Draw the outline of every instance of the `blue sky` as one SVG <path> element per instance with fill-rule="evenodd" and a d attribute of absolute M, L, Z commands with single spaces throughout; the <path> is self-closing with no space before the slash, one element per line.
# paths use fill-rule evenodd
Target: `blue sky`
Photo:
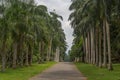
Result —
<path fill-rule="evenodd" d="M 70 22 L 69 23 L 68 18 L 70 14 L 69 7 L 71 3 L 71 0 L 36 0 L 36 4 L 41 5 L 39 4 L 46 5 L 47 6 L 49 11 L 53 11 L 55 9 L 57 14 L 61 15 L 61 17 L 62 15 L 64 19 L 62 23 L 62 28 L 63 28 L 66 35 L 66 41 L 68 46 L 68 50 L 67 51 L 71 48 L 72 44 L 73 36 L 72 37 L 73 29 L 71 29 Z"/>

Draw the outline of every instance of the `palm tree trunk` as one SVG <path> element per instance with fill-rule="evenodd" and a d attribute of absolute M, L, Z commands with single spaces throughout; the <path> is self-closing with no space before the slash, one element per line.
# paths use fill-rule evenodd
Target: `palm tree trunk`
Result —
<path fill-rule="evenodd" d="M 87 32 L 87 43 L 88 55 L 88 63 L 90 63 L 90 59 L 89 48 L 89 36 Z"/>
<path fill-rule="evenodd" d="M 32 65 L 32 62 L 33 50 L 31 46 L 29 46 L 29 65 Z"/>
<path fill-rule="evenodd" d="M 25 61 L 25 66 L 28 66 L 29 64 L 29 63 L 28 60 L 29 62 L 28 57 L 29 52 L 28 54 L 29 51 L 27 50 L 29 50 L 27 46 L 26 47 L 26 51 L 25 58 L 26 56 Z"/>
<path fill-rule="evenodd" d="M 95 30 L 96 34 L 96 38 L 95 43 L 96 43 L 95 45 L 95 49 L 96 53 L 95 51 L 96 56 L 95 54 L 96 58 L 96 66 L 100 65 L 99 64 L 99 60 L 98 49 L 98 28 L 96 26 L 96 32 Z"/>
<path fill-rule="evenodd" d="M 39 58 L 38 62 L 40 65 L 41 61 L 41 49 L 42 45 L 41 47 L 41 42 L 39 42 Z"/>
<path fill-rule="evenodd" d="M 48 54 L 47 57 L 48 55 L 47 61 L 50 61 L 51 53 L 52 43 L 52 39 L 51 37 L 48 49 Z"/>
<path fill-rule="evenodd" d="M 41 59 L 43 63 L 44 61 L 44 45 L 45 47 L 43 40 L 41 43 Z"/>
<path fill-rule="evenodd" d="M 91 63 L 94 64 L 95 63 L 94 58 L 95 60 L 95 56 L 94 43 L 94 30 L 95 29 L 91 28 Z"/>
<path fill-rule="evenodd" d="M 24 57 L 23 48 L 24 44 L 23 46 L 24 39 L 23 38 L 23 34 L 21 34 L 20 37 L 19 50 L 19 52 L 18 52 L 20 55 L 20 66 L 23 66 L 24 64 Z"/>
<path fill-rule="evenodd" d="M 95 31 L 95 29 L 94 26 L 92 31 L 93 39 L 93 64 L 95 64 L 95 33 L 94 35 Z"/>
<path fill-rule="evenodd" d="M 1 53 L 2 60 L 1 71 L 4 72 L 6 67 L 6 41 L 4 39 L 2 46 L 2 55 Z"/>
<path fill-rule="evenodd" d="M 88 40 L 87 38 L 88 42 L 87 41 L 88 45 L 88 63 L 92 62 L 91 61 L 91 56 L 90 52 L 91 54 L 90 49 L 90 33 L 88 31 Z"/>
<path fill-rule="evenodd" d="M 103 22 L 103 67 L 107 67 L 107 60 L 106 47 L 106 23 L 104 19 Z"/>
<path fill-rule="evenodd" d="M 58 62 L 60 61 L 60 51 L 58 46 L 56 49 L 55 57 L 55 61 Z M 75 59 L 76 61 L 76 58 Z"/>
<path fill-rule="evenodd" d="M 110 31 L 109 27 L 110 29 L 107 19 L 106 22 L 106 27 L 107 37 L 107 41 L 108 53 L 108 68 L 109 70 L 113 70 L 112 64 L 111 51 L 110 38 Z"/>
<path fill-rule="evenodd" d="M 15 69 L 17 65 L 17 42 L 14 42 L 13 45 L 13 63 L 12 68 Z"/>
<path fill-rule="evenodd" d="M 101 69 L 102 65 L 102 60 L 101 47 L 101 34 L 102 36 L 101 31 L 99 27 L 99 66 Z"/>
<path fill-rule="evenodd" d="M 86 63 L 88 63 L 88 39 L 87 41 L 88 37 L 85 38 L 86 48 Z"/>
<path fill-rule="evenodd" d="M 93 39 L 92 28 L 90 30 L 90 42 L 91 46 L 90 44 L 91 57 L 91 64 L 93 64 Z"/>
<path fill-rule="evenodd" d="M 83 51 L 82 62 L 85 62 L 85 57 L 86 49 L 85 36 L 83 32 Z"/>

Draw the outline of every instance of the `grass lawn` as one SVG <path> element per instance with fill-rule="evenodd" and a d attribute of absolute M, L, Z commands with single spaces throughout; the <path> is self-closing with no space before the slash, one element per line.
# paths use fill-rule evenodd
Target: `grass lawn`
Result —
<path fill-rule="evenodd" d="M 75 63 L 77 67 L 83 74 L 84 75 L 89 79 L 87 80 L 120 80 L 120 64 L 114 64 L 113 67 L 114 65 L 114 70 L 113 71 L 109 71 L 106 69 L 101 69 L 93 65 L 80 63 Z"/>
<path fill-rule="evenodd" d="M 27 80 L 31 77 L 37 74 L 42 72 L 44 70 L 50 67 L 56 63 L 54 62 L 48 62 L 44 64 L 33 64 L 32 66 L 28 67 L 19 68 L 14 70 L 12 69 L 7 69 L 6 72 L 2 73 L 0 71 L 0 80 Z"/>

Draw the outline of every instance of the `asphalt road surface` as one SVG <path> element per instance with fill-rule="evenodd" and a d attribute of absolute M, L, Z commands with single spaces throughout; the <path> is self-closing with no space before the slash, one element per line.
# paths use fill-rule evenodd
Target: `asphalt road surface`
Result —
<path fill-rule="evenodd" d="M 87 80 L 86 77 L 83 76 L 81 72 L 78 71 L 78 70 L 73 63 L 67 62 L 61 62 L 59 63 L 58 63 L 50 68 L 46 70 L 40 74 L 39 74 L 35 76 L 28 80 Z"/>

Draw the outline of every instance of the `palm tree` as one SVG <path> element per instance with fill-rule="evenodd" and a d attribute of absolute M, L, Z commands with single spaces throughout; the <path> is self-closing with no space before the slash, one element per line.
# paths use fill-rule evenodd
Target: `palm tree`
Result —
<path fill-rule="evenodd" d="M 2 46 L 1 47 L 1 51 L 2 63 L 2 67 L 1 71 L 3 71 L 4 73 L 6 66 L 6 58 L 7 48 L 6 50 L 8 35 L 9 37 L 9 30 L 10 30 L 7 24 L 7 17 L 5 16 L 5 12 L 6 8 L 4 3 L 3 5 L 4 2 L 2 0 L 2 3 L 1 7 L 2 7 L 1 11 L 1 15 L 0 20 L 1 24 L 0 28 L 1 26 L 1 32 L 0 30 L 1 33 L 0 34 L 1 34 L 3 35 L 0 35 L 1 38 Z M 5 32 L 5 33 L 4 34 L 4 32 Z"/>
<path fill-rule="evenodd" d="M 86 55 L 86 61 L 89 63 L 96 63 L 97 66 L 99 62 L 99 64 L 100 68 L 102 65 L 102 59 L 103 59 L 104 65 L 105 67 L 107 63 L 107 55 L 108 55 L 108 68 L 110 70 L 112 70 L 112 61 L 111 54 L 110 37 L 110 29 L 111 16 L 115 13 L 111 10 L 117 9 L 118 11 L 118 7 L 116 8 L 114 4 L 116 4 L 116 2 L 120 3 L 118 2 L 120 1 L 116 1 L 110 0 L 111 1 L 103 0 L 102 1 L 96 0 L 92 1 L 90 0 L 84 1 L 86 0 L 79 1 L 81 0 L 72 0 L 72 5 L 71 3 L 70 10 L 74 11 L 70 14 L 69 20 L 71 20 L 71 24 L 74 30 L 74 33 L 75 37 L 80 37 L 80 34 L 84 39 L 83 47 L 84 46 L 86 46 L 86 48 L 84 47 L 84 51 Z M 89 34 L 92 30 L 93 28 L 95 32 L 95 35 L 89 35 Z M 103 47 L 104 55 L 104 59 L 102 57 L 102 52 L 101 54 L 102 49 Z M 103 40 L 103 45 L 101 44 L 101 40 Z M 95 44 L 91 42 L 94 41 L 95 41 Z M 97 42 L 98 40 L 99 38 L 99 42 Z M 108 54 L 105 54 L 107 53 L 107 52 L 108 50 Z M 93 14 L 96 13 L 97 11 L 97 14 Z M 102 33 L 101 31 L 103 31 L 103 34 Z M 94 45 L 95 47 L 95 48 L 93 47 Z M 103 37 L 101 36 L 103 35 Z M 86 36 L 86 40 L 85 38 Z M 107 44 L 106 42 L 107 40 Z M 99 45 L 99 49 L 98 47 Z M 94 52 L 95 50 L 95 54 Z M 108 4 L 109 3 L 111 4 Z"/>
<path fill-rule="evenodd" d="M 32 65 L 33 57 L 34 55 L 36 59 L 38 57 L 39 57 L 38 62 L 40 63 L 46 60 L 46 57 L 48 53 L 49 60 L 54 60 L 55 50 L 56 52 L 57 47 L 59 48 L 60 52 L 60 57 L 64 57 L 64 56 L 66 49 L 65 35 L 62 28 L 61 27 L 61 23 L 58 18 L 62 18 L 61 19 L 63 18 L 57 14 L 53 12 L 50 12 L 50 14 L 47 10 L 47 7 L 43 5 L 36 5 L 34 4 L 34 0 L 4 0 L 4 3 L 3 0 L 2 1 L 2 3 L 0 7 L 0 48 L 1 54 L 0 52 L 1 57 L 2 67 L 2 71 L 5 71 L 5 68 L 8 67 L 16 68 L 20 66 L 27 66 Z M 57 30 L 58 32 L 55 31 Z"/>

